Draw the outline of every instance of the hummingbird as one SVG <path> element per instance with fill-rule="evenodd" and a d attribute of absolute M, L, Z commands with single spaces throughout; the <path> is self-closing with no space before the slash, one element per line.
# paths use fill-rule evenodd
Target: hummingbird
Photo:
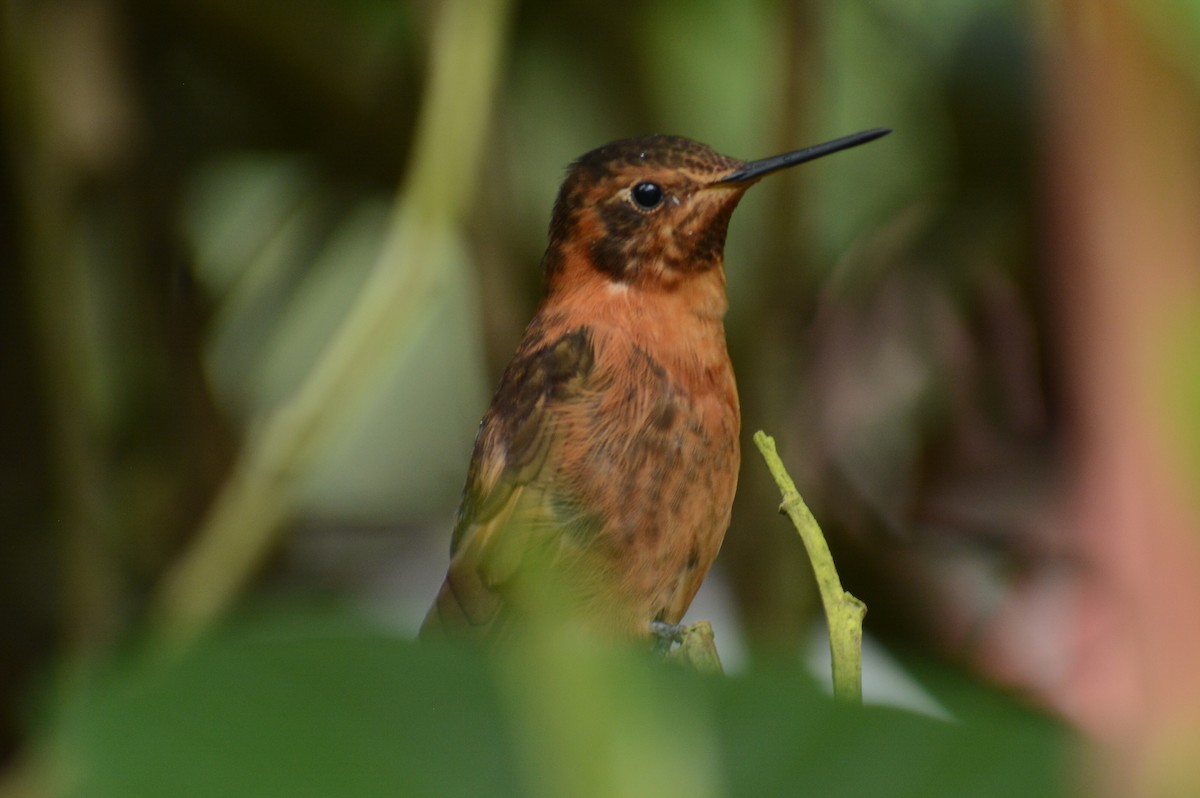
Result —
<path fill-rule="evenodd" d="M 891 131 L 874 129 L 772 157 L 745 163 L 685 137 L 660 135 L 616 141 L 586 153 L 571 164 L 554 205 L 543 262 L 545 292 L 478 430 L 452 539 L 450 565 L 441 588 L 421 627 L 420 638 L 495 638 L 546 596 L 523 589 L 540 568 L 560 578 L 553 600 L 570 604 L 569 616 L 604 635 L 627 640 L 648 639 L 678 625 L 718 553 L 729 525 L 739 468 L 740 405 L 722 323 L 727 307 L 724 247 L 730 216 L 747 189 L 768 174 L 879 138 Z"/>

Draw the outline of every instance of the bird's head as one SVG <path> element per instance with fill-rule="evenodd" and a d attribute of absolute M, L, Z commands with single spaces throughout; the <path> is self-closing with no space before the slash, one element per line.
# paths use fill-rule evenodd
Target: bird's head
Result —
<path fill-rule="evenodd" d="M 655 136 L 617 141 L 583 155 L 572 164 L 556 201 L 550 228 L 550 243 L 544 263 L 549 290 L 562 281 L 573 282 L 598 275 L 613 283 L 650 290 L 672 290 L 694 276 L 721 271 L 725 239 L 730 215 L 747 189 L 767 174 L 878 138 L 889 131 L 875 129 L 813 147 L 747 163 L 719 153 L 700 143 L 679 136 Z"/>

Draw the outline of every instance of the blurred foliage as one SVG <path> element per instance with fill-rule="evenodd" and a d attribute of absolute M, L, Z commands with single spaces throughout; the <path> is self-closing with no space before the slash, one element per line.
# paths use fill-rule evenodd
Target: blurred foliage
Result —
<path fill-rule="evenodd" d="M 365 285 L 387 229 L 389 209 L 381 200 L 367 199 L 348 205 L 296 162 L 273 163 L 262 155 L 219 164 L 198 174 L 186 207 L 189 236 L 196 251 L 198 279 L 220 302 L 209 348 L 214 390 L 221 402 L 244 420 L 261 419 L 298 390 L 313 363 Z M 442 512 L 457 496 L 462 450 L 469 446 L 478 408 L 485 394 L 478 324 L 468 311 L 473 301 L 466 281 L 467 257 L 456 251 L 442 267 L 453 277 L 403 351 L 393 353 L 371 396 L 360 398 L 351 422 L 302 488 L 302 512 L 370 522 Z"/>
<path fill-rule="evenodd" d="M 800 792 L 834 796 L 1063 796 L 1068 783 L 1064 754 L 1069 739 L 1057 725 L 962 682 L 953 708 L 957 721 L 944 722 L 885 708 L 860 708 L 834 703 L 801 674 L 764 670 L 729 679 L 705 677 L 633 655 L 569 643 L 494 661 L 435 646 L 416 646 L 337 614 L 311 613 L 248 619 L 168 664 L 134 653 L 119 657 L 70 694 L 58 711 L 55 756 L 67 765 L 57 772 L 64 796 L 222 795 L 462 796 L 785 795 Z M 542 702 L 548 714 L 531 709 Z"/>
<path fill-rule="evenodd" d="M 412 794 L 551 794 L 573 777 L 530 754 L 544 742 L 570 758 L 574 742 L 636 731 L 595 790 L 615 795 L 626 764 L 634 784 L 694 785 L 694 794 L 1060 794 L 1064 734 L 976 685 L 939 671 L 929 689 L 964 693 L 952 725 L 889 710 L 833 707 L 800 676 L 761 670 L 774 657 L 790 670 L 815 607 L 811 576 L 765 471 L 749 456 L 717 578 L 727 579 L 758 669 L 727 682 L 702 680 L 615 655 L 555 653 L 579 681 L 548 686 L 522 681 L 523 665 L 549 680 L 560 672 L 530 663 L 487 664 L 409 645 L 340 617 L 285 616 L 213 638 L 166 666 L 150 655 L 111 654 L 145 635 L 149 615 L 182 627 L 187 613 L 162 612 L 181 568 L 213 553 L 189 584 L 211 592 L 192 633 L 240 599 L 321 595 L 400 606 L 408 632 L 434 590 L 476 423 L 540 293 L 539 261 L 557 183 L 570 159 L 613 138 L 656 132 L 687 134 L 732 155 L 752 159 L 878 125 L 896 129 L 886 140 L 775 178 L 747 195 L 729 230 L 729 335 L 748 432 L 769 428 L 827 533 L 848 588 L 871 606 L 867 629 L 1022 686 L 1033 680 L 1005 669 L 1014 659 L 1049 672 L 1067 643 L 1039 627 L 1011 626 L 1005 611 L 1087 572 L 1058 530 L 1076 419 L 1060 319 L 1075 306 L 1076 271 L 1047 261 L 1045 118 L 1057 20 L 1082 3 L 751 0 L 564 2 L 186 0 L 4 0 L 0 8 L 0 270 L 0 378 L 0 761 L 19 752 L 46 705 L 58 708 L 38 737 L 79 795 L 223 793 L 233 777 L 251 794 L 372 794 L 383 785 Z M 1138 36 L 1195 99 L 1200 25 L 1193 0 L 1126 3 Z M 1179 463 L 1200 467 L 1196 331 L 1182 328 L 1155 368 Z M 560 739 L 545 739 L 558 706 L 537 704 L 548 696 L 563 706 L 581 696 Z"/>

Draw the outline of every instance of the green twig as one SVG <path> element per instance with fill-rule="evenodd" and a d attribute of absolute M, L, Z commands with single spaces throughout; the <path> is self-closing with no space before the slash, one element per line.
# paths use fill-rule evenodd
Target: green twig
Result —
<path fill-rule="evenodd" d="M 666 656 L 669 661 L 681 663 L 689 666 L 698 672 L 710 674 L 723 674 L 724 672 L 715 643 L 715 637 L 710 621 L 702 620 L 685 628 L 679 646 Z"/>
<path fill-rule="evenodd" d="M 810 559 L 824 606 L 829 631 L 832 665 L 833 690 L 836 697 L 862 703 L 861 666 L 862 624 L 867 609 L 865 604 L 843 589 L 827 544 L 816 520 L 802 499 L 777 452 L 774 439 L 759 430 L 753 438 L 784 498 L 779 510 L 790 518 L 800 535 Z"/>

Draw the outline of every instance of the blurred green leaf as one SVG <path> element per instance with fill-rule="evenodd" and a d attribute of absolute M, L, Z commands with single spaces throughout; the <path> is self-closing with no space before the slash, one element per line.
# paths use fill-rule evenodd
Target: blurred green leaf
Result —
<path fill-rule="evenodd" d="M 212 332 L 211 373 L 222 399 L 248 422 L 262 418 L 292 396 L 352 306 L 380 252 L 389 221 L 389 203 L 381 196 L 367 196 L 346 206 L 295 159 L 237 155 L 214 164 L 197 178 L 185 213 L 202 277 L 213 294 L 224 299 Z M 358 411 L 349 417 L 329 449 L 298 487 L 300 509 L 310 514 L 369 524 L 447 512 L 457 498 L 463 467 L 486 395 L 473 267 L 465 247 L 455 238 L 440 249 L 435 266 L 439 288 L 433 302 L 418 309 L 423 317 L 407 346 L 395 353 L 356 400 Z"/>
<path fill-rule="evenodd" d="M 709 678 L 645 659 L 571 645 L 549 648 L 540 668 L 497 667 L 474 652 L 414 645 L 340 617 L 295 615 L 258 620 L 218 635 L 169 665 L 131 658 L 95 678 L 68 702 L 55 725 L 59 766 L 78 777 L 69 793 L 93 798 L 153 796 L 490 796 L 547 794 L 537 775 L 553 772 L 555 755 L 573 745 L 634 770 L 652 768 L 662 795 L 695 795 L 706 783 L 727 795 L 1044 796 L 1064 795 L 1069 737 L 1061 728 L 1009 704 L 962 712 L 969 700 L 959 702 L 961 723 L 948 723 L 896 710 L 835 704 L 798 672 L 758 672 L 732 679 Z M 527 744 L 538 739 L 555 741 L 537 749 Z"/>
<path fill-rule="evenodd" d="M 317 515 L 378 522 L 397 518 L 419 518 L 448 513 L 457 501 L 478 422 L 485 408 L 489 389 L 486 383 L 475 272 L 468 251 L 456 234 L 446 235 L 433 259 L 438 285 L 410 337 L 374 376 L 370 387 L 355 398 L 358 411 L 350 415 L 310 476 L 299 483 L 301 510 Z M 331 253 L 325 266 L 330 273 L 344 266 L 349 258 Z"/>
<path fill-rule="evenodd" d="M 74 794 L 95 796 L 232 795 L 278 796 L 393 795 L 401 785 L 407 795 L 515 795 L 511 755 L 492 680 L 478 661 L 435 650 L 414 651 L 412 644 L 360 629 L 344 621 L 307 620 L 276 621 L 235 632 L 200 648 L 165 668 L 149 662 L 129 662 L 98 679 L 66 713 L 62 738 L 84 776 Z"/>

